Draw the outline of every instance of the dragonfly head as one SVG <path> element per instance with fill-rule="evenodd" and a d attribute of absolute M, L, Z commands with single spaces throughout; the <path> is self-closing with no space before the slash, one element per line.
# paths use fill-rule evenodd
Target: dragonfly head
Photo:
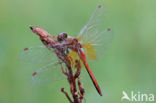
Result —
<path fill-rule="evenodd" d="M 29 27 L 32 31 L 33 32 L 41 37 L 45 38 L 43 37 L 49 37 L 51 35 L 44 30 L 35 26 L 31 26 Z"/>
<path fill-rule="evenodd" d="M 68 37 L 67 33 L 63 32 L 64 33 L 59 33 L 57 36 L 57 40 L 60 42 L 64 40 Z"/>

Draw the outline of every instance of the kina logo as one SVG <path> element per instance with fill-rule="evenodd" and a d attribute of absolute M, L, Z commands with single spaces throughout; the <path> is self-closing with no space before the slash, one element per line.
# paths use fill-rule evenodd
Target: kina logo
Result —
<path fill-rule="evenodd" d="M 125 100 L 133 102 L 139 101 L 140 102 L 153 102 L 154 100 L 154 94 L 150 93 L 146 94 L 148 93 L 144 93 L 131 91 L 130 94 L 129 94 L 124 91 L 122 93 L 121 101 Z"/>

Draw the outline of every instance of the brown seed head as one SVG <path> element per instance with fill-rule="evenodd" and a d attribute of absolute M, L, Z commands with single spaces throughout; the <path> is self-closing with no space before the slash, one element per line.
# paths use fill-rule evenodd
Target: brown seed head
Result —
<path fill-rule="evenodd" d="M 35 26 L 31 26 L 29 27 L 32 31 L 33 32 L 41 37 L 45 38 L 43 37 L 49 37 L 51 35 L 44 30 Z"/>

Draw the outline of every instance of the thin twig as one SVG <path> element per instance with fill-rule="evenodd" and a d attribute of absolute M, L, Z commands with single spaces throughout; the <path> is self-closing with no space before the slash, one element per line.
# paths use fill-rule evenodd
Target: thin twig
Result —
<path fill-rule="evenodd" d="M 78 78 L 78 85 L 80 92 L 80 100 L 83 100 L 85 91 L 80 81 L 80 78 Z"/>
<path fill-rule="evenodd" d="M 67 98 L 70 102 L 70 103 L 74 103 L 71 99 L 66 91 L 64 91 L 64 88 L 61 88 L 61 91 L 65 94 Z"/>

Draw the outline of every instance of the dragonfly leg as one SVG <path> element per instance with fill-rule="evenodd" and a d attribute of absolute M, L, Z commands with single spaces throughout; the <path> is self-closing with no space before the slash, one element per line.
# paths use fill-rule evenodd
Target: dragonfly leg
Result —
<path fill-rule="evenodd" d="M 67 77 L 68 75 L 67 70 L 66 72 L 62 64 L 60 64 L 63 75 L 64 73 Z"/>
<path fill-rule="evenodd" d="M 77 70 L 74 76 L 75 79 L 78 78 L 81 72 L 81 65 L 79 60 L 75 60 L 75 67 Z"/>

